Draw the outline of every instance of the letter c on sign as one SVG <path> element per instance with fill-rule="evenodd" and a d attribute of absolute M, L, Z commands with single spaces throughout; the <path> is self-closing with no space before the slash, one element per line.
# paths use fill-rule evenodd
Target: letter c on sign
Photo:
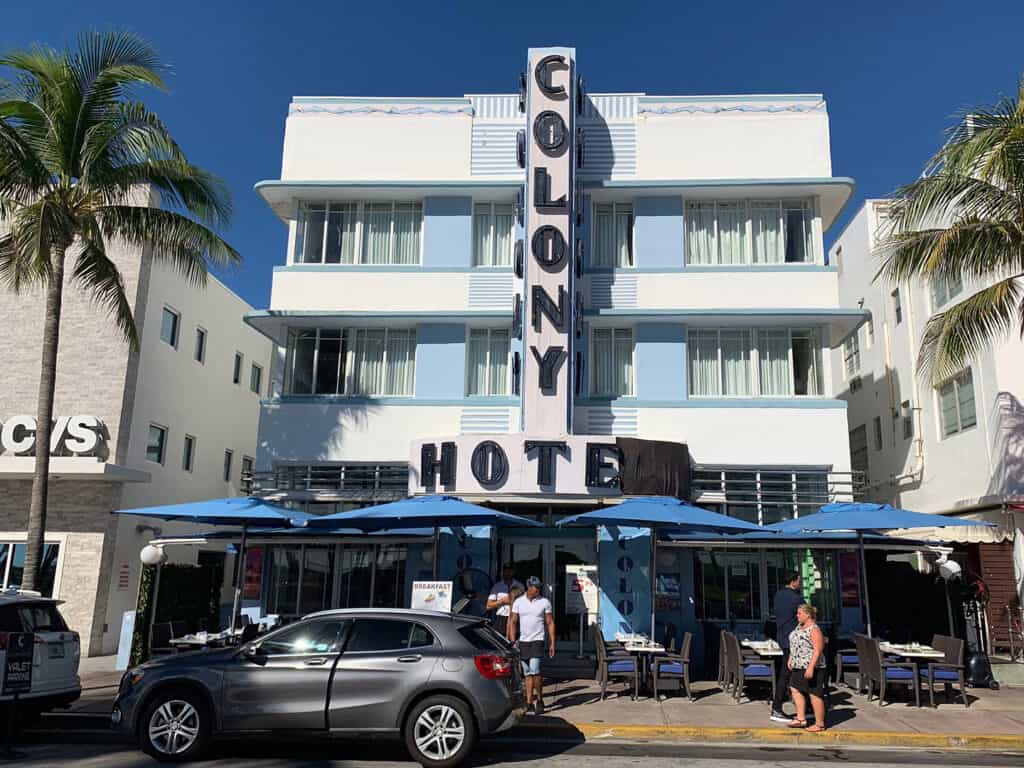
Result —
<path fill-rule="evenodd" d="M 31 450 L 35 443 L 36 420 L 31 416 L 27 415 L 18 415 L 10 418 L 4 423 L 0 432 L 0 445 L 4 452 L 16 455 L 26 453 Z"/>
<path fill-rule="evenodd" d="M 508 477 L 509 469 L 509 464 L 507 456 L 501 446 L 493 441 L 483 441 L 474 448 L 471 458 L 470 465 L 473 476 L 481 486 L 495 488 L 504 485 Z"/>
<path fill-rule="evenodd" d="M 552 72 L 556 70 L 567 70 L 568 66 L 564 56 L 558 55 L 549 55 L 541 59 L 536 65 L 534 75 L 538 88 L 547 96 L 552 99 L 562 99 L 568 96 L 564 86 L 553 86 L 551 82 Z"/>

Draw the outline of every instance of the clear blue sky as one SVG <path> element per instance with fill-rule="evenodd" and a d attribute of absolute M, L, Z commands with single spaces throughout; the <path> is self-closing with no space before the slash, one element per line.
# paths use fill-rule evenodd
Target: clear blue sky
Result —
<path fill-rule="evenodd" d="M 857 195 L 832 231 L 833 236 L 865 197 L 885 195 L 918 173 L 957 110 L 1013 92 L 1024 65 L 1024 1 L 984 0 L 968 3 L 943 0 L 731 2 L 604 2 L 404 2 L 180 0 L 163 3 L 134 0 L 51 0 L 47 2 L 4 3 L 0 11 L 0 51 L 37 42 L 63 47 L 82 29 L 127 28 L 150 39 L 173 69 L 169 93 L 145 95 L 194 161 L 223 176 L 234 192 L 236 215 L 228 239 L 244 254 L 245 266 L 223 278 L 256 308 L 268 305 L 272 266 L 285 261 L 285 228 L 251 190 L 255 181 L 279 176 L 284 120 L 292 95 L 374 95 L 451 96 L 477 92 L 513 92 L 529 46 L 575 45 L 579 66 L 591 91 L 642 91 L 654 94 L 702 94 L 823 92 L 829 104 L 834 174 L 857 179 Z"/>

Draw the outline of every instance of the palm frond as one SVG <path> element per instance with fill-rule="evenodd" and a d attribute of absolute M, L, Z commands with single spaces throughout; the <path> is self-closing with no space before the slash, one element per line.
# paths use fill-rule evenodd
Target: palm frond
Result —
<path fill-rule="evenodd" d="M 1024 232 L 1014 220 L 985 220 L 978 218 L 963 218 L 944 228 L 921 229 L 894 233 L 878 245 L 877 253 L 882 263 L 875 277 L 881 276 L 894 283 L 903 282 L 915 277 L 946 279 L 955 278 L 984 279 L 1024 270 Z"/>
<path fill-rule="evenodd" d="M 105 238 L 119 238 L 134 247 L 152 249 L 153 258 L 168 261 L 193 284 L 204 285 L 209 266 L 232 267 L 241 263 L 241 256 L 226 241 L 203 225 L 177 212 L 148 207 L 119 205 L 102 207 L 96 214 Z"/>
<path fill-rule="evenodd" d="M 114 319 L 125 340 L 137 351 L 139 344 L 139 337 L 133 311 L 126 294 L 122 275 L 115 264 L 108 258 L 102 240 L 86 234 L 82 237 L 80 250 L 77 255 L 72 275 L 72 279 L 90 294 L 97 303 L 107 308 L 109 313 Z M 98 229 L 95 225 L 86 229 L 98 234 Z"/>
<path fill-rule="evenodd" d="M 938 384 L 959 372 L 978 354 L 986 349 L 993 340 L 1006 335 L 1020 318 L 1022 310 L 1021 303 L 1022 292 L 1018 275 L 998 282 L 975 293 L 929 319 L 925 327 L 917 363 L 918 373 L 930 379 L 933 384 Z"/>
<path fill-rule="evenodd" d="M 124 165 L 130 165 L 165 159 L 186 161 L 183 153 L 160 118 L 140 103 L 121 103 L 111 110 L 104 120 L 96 122 L 88 131 L 81 148 L 82 184 L 91 187 L 102 187 L 104 177 L 114 169 Z"/>

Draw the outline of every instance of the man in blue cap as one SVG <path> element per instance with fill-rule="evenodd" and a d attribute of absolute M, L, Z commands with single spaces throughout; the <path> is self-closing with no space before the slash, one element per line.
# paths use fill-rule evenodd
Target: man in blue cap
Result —
<path fill-rule="evenodd" d="M 801 592 L 801 575 L 795 571 L 786 571 L 783 576 L 782 585 L 775 595 L 773 601 L 773 610 L 777 628 L 776 639 L 783 651 L 783 656 L 777 660 L 778 664 L 776 670 L 777 678 L 774 698 L 770 715 L 771 720 L 788 724 L 793 719 L 782 710 L 789 690 L 789 671 L 787 665 L 790 649 L 789 635 L 798 625 L 796 614 L 798 607 L 806 601 Z"/>
<path fill-rule="evenodd" d="M 541 595 L 543 584 L 540 578 L 532 576 L 527 579 L 527 592 L 513 602 L 508 629 L 508 639 L 513 642 L 518 639 L 522 669 L 525 679 L 527 712 L 532 704 L 534 713 L 541 715 L 544 711 L 542 696 L 541 660 L 544 650 L 546 629 L 549 657 L 554 657 L 556 632 L 551 602 Z"/>

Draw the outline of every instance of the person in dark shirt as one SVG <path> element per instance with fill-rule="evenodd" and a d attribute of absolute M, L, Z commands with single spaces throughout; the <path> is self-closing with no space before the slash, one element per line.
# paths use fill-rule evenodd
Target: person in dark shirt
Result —
<path fill-rule="evenodd" d="M 783 576 L 783 586 L 776 592 L 773 602 L 773 610 L 777 628 L 776 639 L 783 650 L 783 656 L 777 660 L 775 694 L 769 719 L 778 722 L 789 723 L 793 718 L 783 712 L 783 706 L 788 690 L 789 671 L 788 666 L 790 647 L 789 636 L 798 624 L 797 609 L 805 602 L 801 590 L 802 585 L 799 573 L 788 570 Z"/>

